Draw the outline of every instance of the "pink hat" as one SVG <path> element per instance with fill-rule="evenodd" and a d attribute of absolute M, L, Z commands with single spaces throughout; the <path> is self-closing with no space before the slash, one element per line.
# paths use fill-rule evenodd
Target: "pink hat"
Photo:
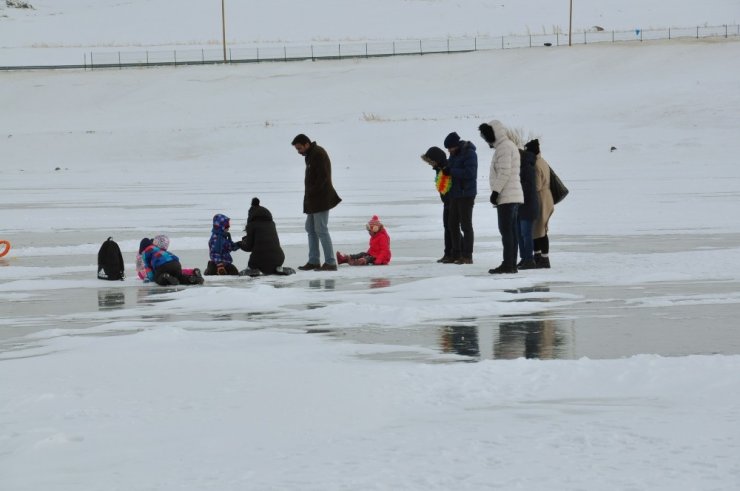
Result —
<path fill-rule="evenodd" d="M 377 226 L 382 227 L 383 225 L 381 221 L 377 215 L 373 215 L 371 219 L 368 221 L 367 226 L 369 228 L 373 226 Z"/>

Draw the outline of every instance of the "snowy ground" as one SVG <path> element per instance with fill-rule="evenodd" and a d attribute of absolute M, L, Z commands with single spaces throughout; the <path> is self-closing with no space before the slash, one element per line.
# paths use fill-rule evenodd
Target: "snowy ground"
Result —
<path fill-rule="evenodd" d="M 543 49 L 353 61 L 76 72 L 3 73 L 0 95 L 0 236 L 15 246 L 0 262 L 0 478 L 2 490 L 483 489 L 662 489 L 731 490 L 740 488 L 740 336 L 736 328 L 740 290 L 740 222 L 733 218 L 740 195 L 737 130 L 740 117 L 740 42 L 723 40 Z M 392 265 L 261 279 L 209 278 L 205 286 L 173 289 L 144 286 L 134 277 L 134 254 L 140 238 L 166 232 L 186 266 L 205 266 L 211 216 L 223 211 L 241 228 L 252 196 L 258 196 L 275 217 L 290 266 L 305 263 L 306 249 L 301 210 L 303 162 L 289 143 L 301 131 L 325 146 L 333 159 L 335 184 L 344 201 L 330 216 L 335 249 L 356 252 L 366 247 L 365 220 L 378 213 L 390 231 L 394 255 Z M 544 154 L 572 191 L 551 221 L 552 268 L 494 279 L 487 272 L 502 256 L 494 212 L 487 203 L 489 150 L 476 133 L 478 124 L 494 117 L 540 136 Z M 441 210 L 430 171 L 418 156 L 453 129 L 479 146 L 479 195 L 475 210 L 476 243 L 473 266 L 441 265 Z M 130 277 L 122 283 L 94 279 L 98 244 L 111 235 L 122 245 Z M 697 23 L 728 15 L 732 3 L 716 1 L 704 18 L 661 1 L 643 11 L 686 12 Z M 105 43 L 103 38 L 76 31 L 60 43 Z M 405 8 L 452 8 L 453 2 L 399 2 Z M 57 19 L 38 10 L 24 22 L 45 22 L 51 32 Z M 8 18 L 18 23 L 19 12 L 0 10 L 0 41 Z M 16 31 L 9 46 L 20 49 L 29 45 Z M 644 23 L 667 24 L 641 10 Z M 143 28 L 141 43 L 158 42 Z M 246 266 L 246 254 L 235 254 L 239 267 Z M 170 32 L 162 42 L 184 41 Z M 315 37 L 308 28 L 295 40 Z M 377 37 L 399 34 L 390 27 Z"/>

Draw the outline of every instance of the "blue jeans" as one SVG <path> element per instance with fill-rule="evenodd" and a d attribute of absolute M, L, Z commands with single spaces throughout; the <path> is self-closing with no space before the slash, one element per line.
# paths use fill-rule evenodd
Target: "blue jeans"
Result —
<path fill-rule="evenodd" d="M 312 264 L 321 264 L 320 260 L 319 241 L 323 249 L 326 264 L 332 265 L 336 264 L 332 243 L 328 228 L 329 210 L 320 212 L 307 214 L 305 225 L 305 229 L 308 235 L 309 255 L 308 262 Z"/>
<path fill-rule="evenodd" d="M 519 232 L 518 237 L 519 255 L 522 261 L 528 261 L 534 259 L 534 248 L 533 233 L 532 235 L 534 221 L 532 220 L 523 219 L 519 216 L 518 223 Z"/>
<path fill-rule="evenodd" d="M 516 268 L 517 260 L 517 216 L 519 204 L 517 203 L 502 204 L 497 206 L 497 210 L 498 226 L 501 237 L 503 249 L 503 265 L 510 268 Z"/>

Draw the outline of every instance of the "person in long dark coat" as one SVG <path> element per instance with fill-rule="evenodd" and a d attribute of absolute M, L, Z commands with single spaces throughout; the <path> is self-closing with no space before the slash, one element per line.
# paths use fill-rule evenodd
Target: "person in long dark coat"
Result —
<path fill-rule="evenodd" d="M 333 186 L 331 171 L 331 162 L 326 151 L 314 141 L 313 142 L 304 134 L 299 134 L 293 139 L 292 144 L 300 155 L 304 156 L 306 166 L 304 183 L 305 187 L 303 205 L 303 212 L 307 215 L 305 229 L 308 235 L 309 255 L 307 263 L 297 269 L 304 270 L 337 271 L 337 265 L 332 242 L 328 227 L 329 211 L 338 205 L 342 201 Z M 324 264 L 320 264 L 320 256 L 319 243 L 322 246 L 325 260 Z"/>
<path fill-rule="evenodd" d="M 251 253 L 248 262 L 248 269 L 253 271 L 252 275 L 256 274 L 256 269 L 264 275 L 283 274 L 281 268 L 286 257 L 281 247 L 275 223 L 269 210 L 261 206 L 259 198 L 253 198 L 251 204 L 245 229 L 246 234 L 239 243 L 242 250 Z"/>
<path fill-rule="evenodd" d="M 521 260 L 517 265 L 518 269 L 536 269 L 536 264 L 534 258 L 533 226 L 535 221 L 539 215 L 539 197 L 537 189 L 535 164 L 536 162 L 536 155 L 529 151 L 519 149 L 521 165 L 520 168 L 520 180 L 524 196 L 524 203 L 519 206 L 517 219 L 518 227 L 518 243 L 519 253 Z"/>

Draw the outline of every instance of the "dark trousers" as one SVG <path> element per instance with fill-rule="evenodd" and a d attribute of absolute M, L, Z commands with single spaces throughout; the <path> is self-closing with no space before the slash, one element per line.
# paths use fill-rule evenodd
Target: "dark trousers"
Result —
<path fill-rule="evenodd" d="M 517 263 L 518 228 L 517 223 L 517 214 L 519 203 L 508 203 L 497 206 L 497 210 L 498 226 L 501 237 L 503 248 L 503 263 L 506 267 L 515 268 Z"/>
<path fill-rule="evenodd" d="M 171 261 L 155 269 L 155 282 L 159 285 L 166 285 L 170 284 L 162 280 L 162 276 L 166 273 L 176 278 L 182 284 L 188 284 L 189 280 L 184 277 L 183 278 L 181 262 L 177 261 Z"/>
<path fill-rule="evenodd" d="M 443 205 L 443 214 L 444 238 L 444 256 L 448 257 L 452 257 L 452 240 L 450 231 L 449 220 L 450 208 L 449 201 L 445 201 Z"/>
<path fill-rule="evenodd" d="M 451 257 L 456 259 L 461 257 L 468 258 L 472 258 L 474 241 L 474 234 L 472 222 L 473 209 L 475 197 L 464 197 L 460 198 L 451 198 L 450 205 L 448 226 L 450 231 L 451 243 Z"/>
<path fill-rule="evenodd" d="M 518 219 L 518 239 L 519 255 L 522 261 L 531 261 L 533 258 L 533 251 L 534 244 L 532 236 L 533 220 L 524 219 L 519 216 Z"/>
<path fill-rule="evenodd" d="M 213 261 L 209 261 L 206 269 L 203 275 L 217 275 L 217 265 Z M 224 263 L 225 270 L 227 275 L 239 275 L 239 271 L 233 264 L 229 263 Z"/>
<path fill-rule="evenodd" d="M 549 255 L 549 239 L 547 235 L 539 238 L 534 239 L 534 252 L 545 255 Z"/>

